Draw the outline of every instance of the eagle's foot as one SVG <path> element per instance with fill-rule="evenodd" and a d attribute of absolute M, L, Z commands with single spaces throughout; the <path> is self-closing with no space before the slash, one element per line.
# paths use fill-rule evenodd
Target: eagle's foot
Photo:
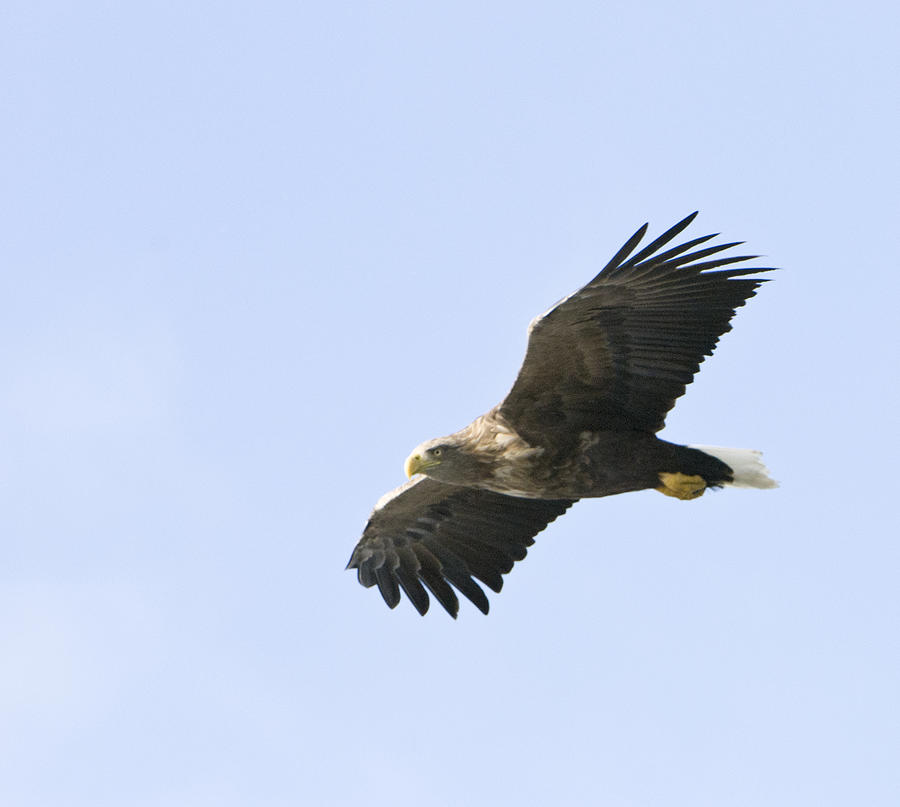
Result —
<path fill-rule="evenodd" d="M 705 481 L 700 475 L 688 475 L 677 472 L 661 472 L 658 477 L 663 484 L 655 489 L 665 495 L 684 500 L 690 500 L 700 497 L 704 492 L 707 486 Z"/>

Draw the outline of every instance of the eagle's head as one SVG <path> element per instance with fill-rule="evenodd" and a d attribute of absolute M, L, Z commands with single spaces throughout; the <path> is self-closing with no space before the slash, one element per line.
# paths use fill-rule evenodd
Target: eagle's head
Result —
<path fill-rule="evenodd" d="M 479 481 L 484 474 L 482 463 L 477 456 L 466 450 L 464 443 L 454 435 L 427 441 L 416 447 L 406 460 L 404 468 L 407 478 L 420 473 L 446 483 L 466 485 Z"/>

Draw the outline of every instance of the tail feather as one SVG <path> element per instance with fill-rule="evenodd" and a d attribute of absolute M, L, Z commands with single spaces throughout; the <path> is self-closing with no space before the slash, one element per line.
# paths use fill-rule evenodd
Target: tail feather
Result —
<path fill-rule="evenodd" d="M 779 484 L 768 475 L 768 470 L 761 460 L 762 452 L 754 450 L 702 445 L 692 445 L 688 447 L 701 451 L 718 459 L 730 467 L 733 473 L 733 481 L 724 483 L 729 486 L 766 489 L 777 488 Z"/>

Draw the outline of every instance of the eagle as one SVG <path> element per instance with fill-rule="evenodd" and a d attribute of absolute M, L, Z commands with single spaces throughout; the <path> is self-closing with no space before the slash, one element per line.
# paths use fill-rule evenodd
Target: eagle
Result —
<path fill-rule="evenodd" d="M 481 584 L 499 594 L 505 574 L 526 555 L 537 534 L 579 500 L 650 489 L 681 500 L 695 500 L 707 490 L 724 487 L 776 488 L 756 450 L 673 444 L 657 437 L 668 413 L 723 334 L 729 331 L 732 317 L 766 279 L 755 276 L 774 269 L 732 266 L 759 256 L 719 254 L 744 242 L 702 246 L 719 234 L 702 236 L 671 247 L 671 243 L 695 219 L 696 211 L 638 250 L 649 226 L 644 223 L 594 279 L 530 322 L 525 359 L 510 392 L 501 403 L 456 433 L 421 443 L 408 457 L 404 466 L 409 481 L 383 496 L 376 504 L 348 564 L 364 587 L 376 586 L 388 607 L 395 608 L 403 591 L 420 614 L 428 612 L 431 594 L 454 619 L 459 611 L 458 591 L 486 615 L 490 606 Z"/>

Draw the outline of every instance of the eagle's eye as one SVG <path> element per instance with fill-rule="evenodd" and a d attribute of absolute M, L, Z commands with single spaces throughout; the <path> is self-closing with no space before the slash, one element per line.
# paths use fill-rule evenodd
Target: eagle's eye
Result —
<path fill-rule="evenodd" d="M 431 450 L 432 455 L 436 457 L 440 457 L 442 453 L 442 449 L 440 447 L 436 447 Z"/>

